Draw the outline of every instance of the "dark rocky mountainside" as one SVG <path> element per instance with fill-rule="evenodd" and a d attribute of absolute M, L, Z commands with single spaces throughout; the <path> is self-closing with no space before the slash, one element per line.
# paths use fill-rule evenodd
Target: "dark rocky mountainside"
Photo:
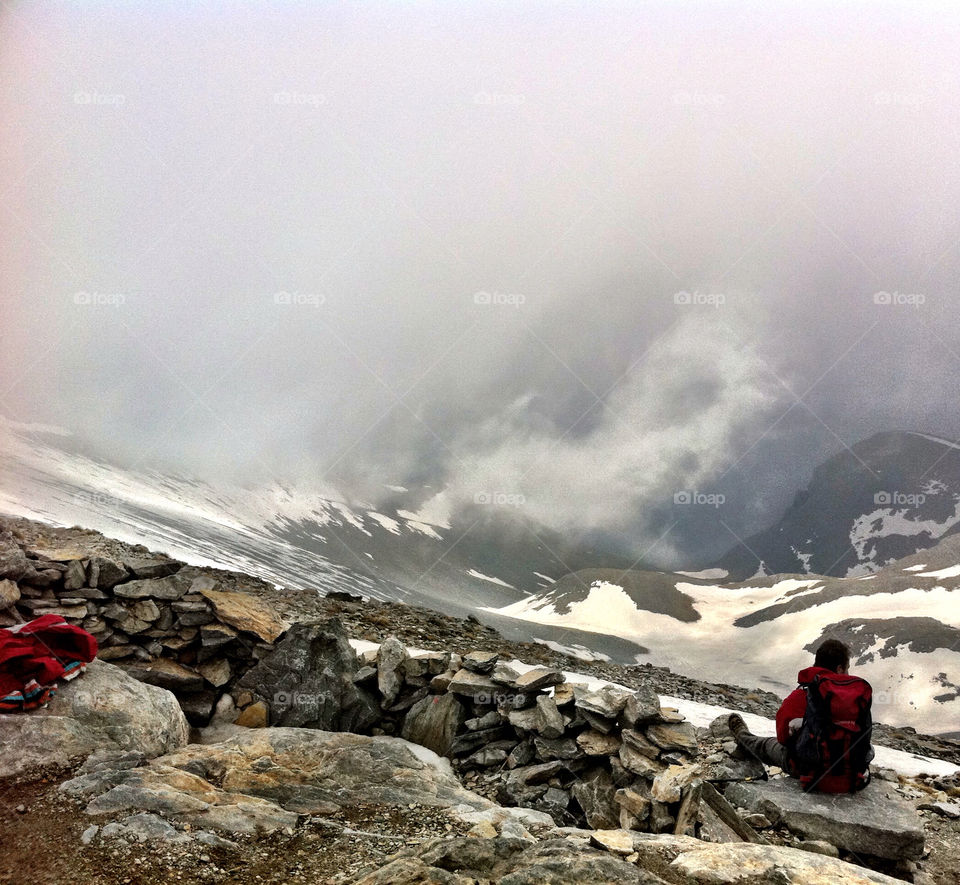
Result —
<path fill-rule="evenodd" d="M 839 576 L 868 574 L 889 563 L 935 545 L 942 538 L 960 530 L 960 444 L 917 433 L 895 432 L 878 434 L 841 452 L 816 469 L 806 490 L 798 492 L 792 505 L 775 525 L 747 538 L 725 554 L 716 565 L 727 570 L 733 580 L 745 580 L 763 568 L 765 574 L 812 574 Z"/>

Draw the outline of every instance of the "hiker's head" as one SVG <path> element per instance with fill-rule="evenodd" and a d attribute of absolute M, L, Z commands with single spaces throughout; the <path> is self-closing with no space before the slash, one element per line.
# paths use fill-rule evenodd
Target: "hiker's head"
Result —
<path fill-rule="evenodd" d="M 815 666 L 831 670 L 837 673 L 845 674 L 849 671 L 850 655 L 849 648 L 842 642 L 835 639 L 827 639 L 818 648 L 815 655 Z"/>

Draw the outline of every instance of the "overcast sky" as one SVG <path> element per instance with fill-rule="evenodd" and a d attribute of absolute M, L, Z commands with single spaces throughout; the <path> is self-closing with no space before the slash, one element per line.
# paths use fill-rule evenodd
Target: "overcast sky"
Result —
<path fill-rule="evenodd" d="M 385 483 L 445 487 L 454 506 L 484 493 L 521 496 L 528 514 L 564 531 L 606 530 L 642 553 L 675 518 L 672 499 L 679 489 L 726 495 L 725 523 L 741 534 L 774 521 L 818 462 L 880 429 L 915 429 L 959 438 L 960 96 L 960 12 L 946 4 L 585 4 L 4 3 L 0 9 L 0 304 L 0 415 L 65 426 L 106 456 L 129 465 L 174 467 L 219 481 L 323 483 L 373 502 Z M 684 517 L 654 557 L 682 559 L 735 543 L 713 517 Z"/>

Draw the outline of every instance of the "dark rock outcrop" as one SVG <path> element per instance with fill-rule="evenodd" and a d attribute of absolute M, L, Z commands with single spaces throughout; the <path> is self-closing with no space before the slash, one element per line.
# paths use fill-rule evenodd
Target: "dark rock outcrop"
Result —
<path fill-rule="evenodd" d="M 263 659 L 239 680 L 238 688 L 248 690 L 269 704 L 270 725 L 315 728 L 330 731 L 368 732 L 380 719 L 380 705 L 372 694 L 354 681 L 360 665 L 340 622 L 336 618 L 324 622 L 297 624 L 290 628 Z"/>

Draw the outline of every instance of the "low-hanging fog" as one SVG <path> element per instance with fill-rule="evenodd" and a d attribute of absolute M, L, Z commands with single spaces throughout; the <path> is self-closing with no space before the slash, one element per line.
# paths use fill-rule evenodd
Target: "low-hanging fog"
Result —
<path fill-rule="evenodd" d="M 772 522 L 821 460 L 880 430 L 913 429 L 958 438 L 960 214 L 960 12 L 950 7 L 730 4 L 142 4 L 23 2 L 0 8 L 0 214 L 0 416 L 66 427 L 90 451 L 129 467 L 176 470 L 220 482 L 259 483 L 278 478 L 375 502 L 387 484 L 444 489 L 443 505 L 456 508 L 491 493 L 521 499 L 527 515 L 564 532 L 602 532 L 630 551 L 665 562 L 694 560 Z M 724 494 L 724 511 L 677 517 L 671 504 L 680 489 Z"/>

